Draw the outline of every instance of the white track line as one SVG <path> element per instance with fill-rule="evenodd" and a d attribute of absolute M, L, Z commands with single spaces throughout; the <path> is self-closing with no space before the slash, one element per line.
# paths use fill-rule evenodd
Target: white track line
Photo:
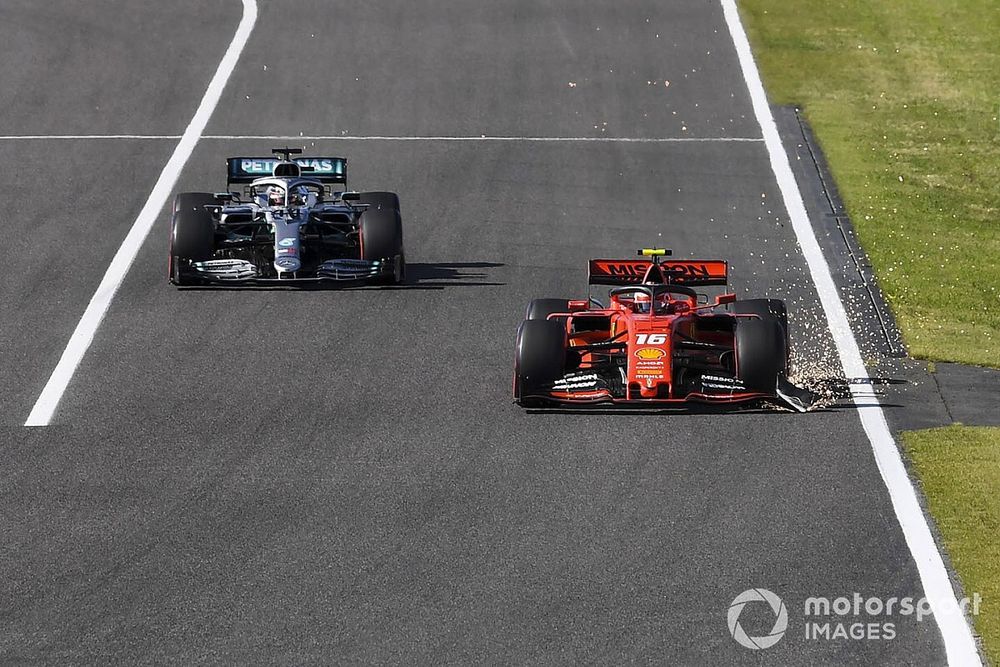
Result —
<path fill-rule="evenodd" d="M 113 259 L 73 333 L 59 361 L 43 389 L 26 421 L 24 426 L 48 426 L 56 408 L 93 338 L 119 287 L 168 198 L 181 171 L 192 153 L 214 110 L 248 40 L 257 17 L 257 0 L 242 0 L 243 14 L 234 36 L 209 84 L 198 108 L 154 186 L 151 193 Z"/>
<path fill-rule="evenodd" d="M 201 140 L 334 141 L 420 141 L 463 142 L 552 142 L 639 143 L 690 143 L 713 142 L 762 142 L 763 138 L 741 137 L 671 137 L 649 138 L 611 137 L 556 137 L 520 136 L 387 136 L 331 135 L 202 135 Z M 181 139 L 180 135 L 146 135 L 120 134 L 118 135 L 16 135 L 0 136 L 0 141 L 37 140 L 104 140 L 125 139 L 146 140 Z"/>
<path fill-rule="evenodd" d="M 308 136 L 295 135 L 279 136 L 230 135 L 205 136 L 204 139 L 235 140 L 271 140 L 294 141 L 426 141 L 457 142 L 524 142 L 639 143 L 688 143 L 711 142 L 762 142 L 763 138 L 733 137 L 669 137 L 651 138 L 629 137 L 587 137 L 493 136 L 486 135 L 474 136 L 388 136 L 342 135 Z"/>
<path fill-rule="evenodd" d="M 122 139 L 145 140 L 177 140 L 182 138 L 182 135 L 150 135 L 128 134 L 88 135 L 51 135 L 10 135 L 0 136 L 0 141 L 46 140 L 109 140 Z"/>
<path fill-rule="evenodd" d="M 879 403 L 870 386 L 852 384 L 851 389 L 861 422 L 871 444 L 875 459 L 906 541 L 917 567 L 920 578 L 942 636 L 948 662 L 953 665 L 981 665 L 981 660 L 970 627 L 960 610 L 943 559 L 934 540 Z M 725 18 L 735 46 L 757 119 L 761 126 L 771 165 L 798 241 L 816 286 L 846 377 L 869 379 L 845 310 L 805 209 L 804 203 L 781 140 L 734 0 L 721 0 Z"/>

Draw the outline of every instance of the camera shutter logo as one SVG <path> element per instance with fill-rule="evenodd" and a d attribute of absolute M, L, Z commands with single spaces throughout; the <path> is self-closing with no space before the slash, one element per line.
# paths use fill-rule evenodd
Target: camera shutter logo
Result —
<path fill-rule="evenodd" d="M 766 589 L 757 588 L 744 591 L 733 600 L 729 607 L 727 615 L 728 628 L 734 640 L 744 647 L 755 650 L 765 649 L 775 645 L 784 636 L 788 623 L 788 614 L 787 609 L 780 597 Z M 738 620 L 745 606 L 753 602 L 763 602 L 769 605 L 776 617 L 775 622 L 770 632 L 763 636 L 748 636 Z"/>

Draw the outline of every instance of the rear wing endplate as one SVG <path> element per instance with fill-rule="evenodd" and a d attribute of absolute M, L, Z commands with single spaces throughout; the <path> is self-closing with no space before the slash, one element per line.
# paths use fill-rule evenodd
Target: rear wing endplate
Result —
<path fill-rule="evenodd" d="M 293 159 L 302 169 L 303 177 L 318 181 L 324 184 L 347 184 L 347 159 L 339 157 L 297 157 Z M 227 184 L 248 184 L 259 178 L 271 176 L 275 166 L 281 160 L 273 157 L 232 157 L 227 159 Z"/>
<path fill-rule="evenodd" d="M 722 260 L 666 260 L 658 263 L 666 283 L 693 286 L 726 285 L 728 280 L 728 263 Z M 592 259 L 589 263 L 589 285 L 604 285 L 623 286 L 641 284 L 654 261 L 645 259 Z"/>

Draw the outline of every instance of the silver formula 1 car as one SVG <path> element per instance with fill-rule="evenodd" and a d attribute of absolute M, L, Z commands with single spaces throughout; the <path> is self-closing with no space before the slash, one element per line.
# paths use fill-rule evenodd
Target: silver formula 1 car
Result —
<path fill-rule="evenodd" d="M 335 157 L 302 158 L 300 149 L 272 149 L 273 157 L 236 157 L 228 159 L 227 193 L 180 193 L 175 197 L 171 222 L 168 265 L 169 281 L 175 285 L 253 283 L 290 284 L 326 281 L 359 281 L 398 283 L 404 279 L 405 265 L 399 198 L 394 192 L 346 192 L 346 159 Z M 233 190 L 234 184 L 243 186 L 241 193 Z"/>

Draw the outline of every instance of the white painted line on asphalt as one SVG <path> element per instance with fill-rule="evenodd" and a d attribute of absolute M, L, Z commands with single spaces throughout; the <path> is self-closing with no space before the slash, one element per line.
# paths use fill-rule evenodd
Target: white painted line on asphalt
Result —
<path fill-rule="evenodd" d="M 10 135 L 0 136 L 0 141 L 44 140 L 102 140 L 125 139 L 148 140 L 174 140 L 181 139 L 183 135 L 149 135 L 127 134 L 110 134 L 108 135 Z"/>
<path fill-rule="evenodd" d="M 59 361 L 48 380 L 26 421 L 24 426 L 48 426 L 57 406 L 90 344 L 117 291 L 170 194 L 182 169 L 191 155 L 209 120 L 235 67 L 252 31 L 257 15 L 257 0 L 242 0 L 243 14 L 235 33 L 194 115 L 155 184 L 146 202 L 114 257 L 75 329 Z"/>
<path fill-rule="evenodd" d="M 287 141 L 439 141 L 470 142 L 589 142 L 608 143 L 689 143 L 712 142 L 763 142 L 763 138 L 743 137 L 671 137 L 649 138 L 611 137 L 569 137 L 497 136 L 407 136 L 304 135 L 202 135 L 201 140 L 264 140 Z M 116 135 L 16 135 L 0 136 L 0 141 L 37 140 L 102 140 L 125 139 L 145 140 L 152 139 L 180 139 L 182 135 L 149 135 L 120 134 Z"/>
<path fill-rule="evenodd" d="M 871 444 L 875 459 L 906 541 L 917 567 L 925 593 L 942 636 L 948 662 L 953 665 L 982 665 L 970 627 L 958 605 L 943 559 L 933 537 L 878 400 L 871 389 L 851 383 L 851 391 L 861 422 Z M 783 146 L 734 0 L 721 0 L 726 22 L 732 37 L 758 122 L 761 126 L 772 169 L 828 321 L 846 377 L 865 379 L 869 377 L 845 310 L 806 211 L 802 197 Z"/>
<path fill-rule="evenodd" d="M 247 135 L 207 135 L 203 139 L 234 140 L 270 140 L 293 141 L 426 141 L 457 142 L 559 142 L 632 143 L 688 143 L 711 142 L 762 142 L 763 138 L 735 137 L 668 137 L 652 138 L 630 137 L 552 137 L 530 136 L 400 136 L 332 135 L 304 136 L 297 135 L 277 136 Z"/>

